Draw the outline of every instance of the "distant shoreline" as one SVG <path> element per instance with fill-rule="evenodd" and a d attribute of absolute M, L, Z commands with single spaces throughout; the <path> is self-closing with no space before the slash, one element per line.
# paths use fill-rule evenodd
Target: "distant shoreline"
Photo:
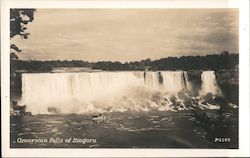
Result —
<path fill-rule="evenodd" d="M 122 63 L 117 61 L 107 61 L 91 62 L 79 60 L 75 60 L 69 61 L 66 60 L 62 61 L 58 60 L 44 61 L 34 61 L 12 60 L 10 61 L 11 69 L 11 73 L 18 71 L 33 72 L 51 72 L 56 69 L 69 68 L 75 68 L 88 69 L 92 71 L 143 71 L 147 70 L 151 71 L 178 70 L 215 70 L 213 71 L 234 69 L 238 67 L 239 63 L 239 54 L 230 54 L 226 51 L 219 54 L 210 55 L 202 56 L 192 56 L 172 57 L 164 58 L 157 60 L 145 59 L 145 60 L 129 62 Z"/>

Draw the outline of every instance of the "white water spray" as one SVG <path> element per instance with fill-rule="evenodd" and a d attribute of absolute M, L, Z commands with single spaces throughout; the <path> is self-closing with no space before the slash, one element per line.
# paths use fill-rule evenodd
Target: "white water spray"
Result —
<path fill-rule="evenodd" d="M 106 108 L 111 108 L 119 110 L 119 107 L 125 109 L 148 109 L 145 102 L 148 102 L 149 93 L 153 91 L 157 91 L 166 93 L 170 95 L 174 95 L 183 90 L 189 88 L 187 73 L 183 71 L 172 71 L 150 72 L 137 71 L 133 72 L 92 72 L 70 73 L 26 73 L 22 74 L 22 97 L 21 104 L 27 105 L 27 110 L 35 114 L 41 114 L 53 112 L 64 113 L 74 113 L 93 112 L 97 112 Z M 125 102 L 122 107 L 119 105 L 121 100 Z"/>

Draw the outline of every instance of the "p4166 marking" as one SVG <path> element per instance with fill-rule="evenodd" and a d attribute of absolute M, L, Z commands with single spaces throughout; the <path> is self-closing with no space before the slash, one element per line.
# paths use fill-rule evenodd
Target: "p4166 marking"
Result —
<path fill-rule="evenodd" d="M 217 139 L 217 136 L 214 140 L 215 143 L 227 143 L 231 141 L 231 138 L 225 137 L 218 137 Z"/>

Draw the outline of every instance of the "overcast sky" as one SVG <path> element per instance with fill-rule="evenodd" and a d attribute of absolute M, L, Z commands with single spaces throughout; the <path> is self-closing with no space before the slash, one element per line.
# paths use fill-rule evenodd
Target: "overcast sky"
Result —
<path fill-rule="evenodd" d="M 101 61 L 105 60 L 132 61 L 146 59 L 146 58 L 157 59 L 170 56 L 204 55 L 209 54 L 219 53 L 225 50 L 238 54 L 238 18 L 239 14 L 237 9 L 148 9 L 59 9 L 38 9 L 35 15 L 34 21 L 28 25 L 28 31 L 30 35 L 28 39 L 20 39 L 20 37 L 16 37 L 11 41 L 24 51 L 20 55 L 20 59 L 27 59 L 30 57 L 37 60 L 70 60 L 75 59 L 89 61 Z"/>

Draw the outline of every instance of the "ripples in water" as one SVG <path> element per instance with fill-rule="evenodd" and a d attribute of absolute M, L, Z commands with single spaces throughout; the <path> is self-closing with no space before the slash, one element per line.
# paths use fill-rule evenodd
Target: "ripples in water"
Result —
<path fill-rule="evenodd" d="M 17 122 L 11 122 L 11 136 L 14 141 L 19 137 L 24 138 L 50 138 L 59 137 L 63 139 L 72 138 L 92 138 L 96 139 L 96 143 L 88 143 L 82 144 L 76 143 L 48 144 L 50 143 L 26 144 L 12 144 L 12 146 L 19 147 L 67 147 L 71 148 L 80 147 L 101 148 L 106 147 L 167 147 L 186 147 L 187 143 L 182 144 L 181 141 L 173 140 L 173 138 L 177 137 L 185 142 L 190 142 L 194 146 L 201 146 L 208 147 L 209 143 L 204 138 L 204 132 L 196 129 L 192 123 L 190 114 L 186 112 L 173 113 L 169 112 L 147 112 L 121 113 L 116 112 L 112 113 L 108 113 L 102 114 L 106 116 L 102 121 L 92 121 L 92 115 L 88 114 L 84 115 L 47 115 L 25 116 Z"/>

